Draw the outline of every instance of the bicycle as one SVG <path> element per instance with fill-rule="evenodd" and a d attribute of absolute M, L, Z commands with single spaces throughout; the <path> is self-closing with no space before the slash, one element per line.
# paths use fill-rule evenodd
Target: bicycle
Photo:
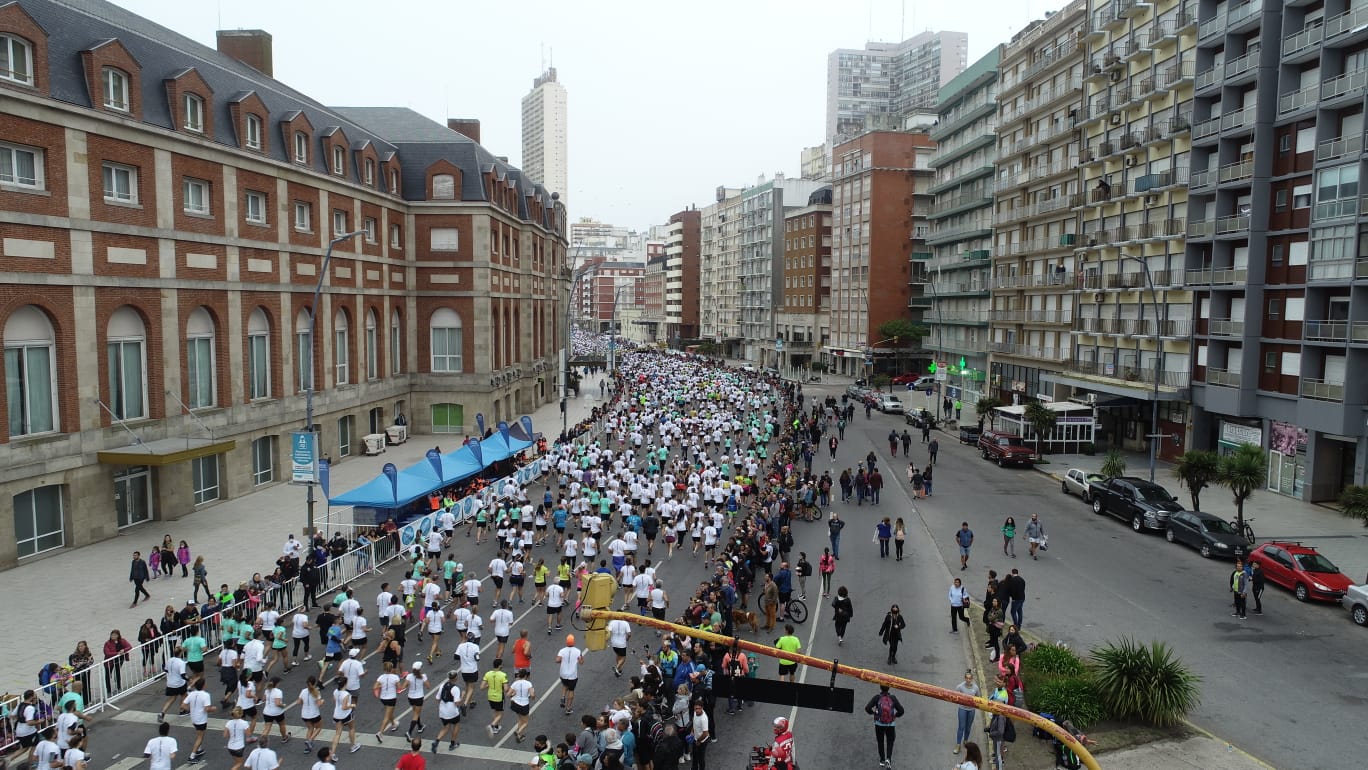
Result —
<path fill-rule="evenodd" d="M 808 609 L 806 604 L 803 600 L 796 598 L 790 598 L 783 608 L 786 618 L 794 623 L 801 624 L 808 618 Z"/>
<path fill-rule="evenodd" d="M 1243 520 L 1242 528 L 1237 519 L 1231 519 L 1229 523 L 1240 534 L 1244 537 L 1251 546 L 1256 543 L 1256 538 L 1250 522 L 1256 519 L 1247 516 Z"/>

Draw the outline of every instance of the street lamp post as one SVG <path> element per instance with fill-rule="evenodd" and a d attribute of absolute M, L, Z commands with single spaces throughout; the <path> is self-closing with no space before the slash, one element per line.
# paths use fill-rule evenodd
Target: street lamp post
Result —
<path fill-rule="evenodd" d="M 1158 428 L 1158 408 L 1160 373 L 1162 358 L 1161 320 L 1156 290 L 1150 269 L 1146 261 L 1139 256 L 1122 254 L 1120 258 L 1122 262 L 1133 261 L 1141 265 L 1151 296 L 1151 301 L 1155 319 L 1154 331 L 1155 359 L 1151 411 L 1151 427 L 1149 447 L 1149 481 L 1155 483 L 1157 450 L 1160 439 Z M 1143 325 L 1144 301 L 1140 305 L 1140 319 Z"/>
<path fill-rule="evenodd" d="M 336 245 L 350 240 L 365 233 L 364 230 L 341 234 L 329 241 L 322 262 L 314 292 L 309 315 L 308 332 L 309 349 L 308 354 L 308 387 L 306 391 L 306 430 L 310 435 L 314 435 L 313 406 L 316 380 L 314 354 L 318 307 L 323 286 L 328 274 L 328 270 L 333 250 Z M 311 540 L 315 533 L 315 481 L 311 480 L 307 485 L 307 516 L 305 536 Z M 317 441 L 315 437 L 315 452 L 317 452 Z"/>

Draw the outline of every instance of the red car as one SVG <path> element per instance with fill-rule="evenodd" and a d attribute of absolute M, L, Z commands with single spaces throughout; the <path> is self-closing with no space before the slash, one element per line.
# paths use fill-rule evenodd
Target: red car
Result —
<path fill-rule="evenodd" d="M 893 385 L 906 385 L 910 383 L 914 383 L 919 379 L 920 375 L 914 372 L 910 372 L 894 376 L 891 381 Z"/>
<path fill-rule="evenodd" d="M 1337 567 L 1312 547 L 1289 541 L 1270 541 L 1257 546 L 1250 554 L 1249 559 L 1259 564 L 1267 581 L 1292 590 L 1300 602 L 1314 599 L 1328 601 L 1339 601 L 1353 581 L 1339 571 Z"/>

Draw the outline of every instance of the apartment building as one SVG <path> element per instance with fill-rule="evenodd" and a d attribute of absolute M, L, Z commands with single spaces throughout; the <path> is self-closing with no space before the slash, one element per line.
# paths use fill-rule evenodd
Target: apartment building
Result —
<path fill-rule="evenodd" d="M 692 206 L 671 216 L 666 227 L 665 240 L 666 273 L 664 305 L 665 325 L 663 340 L 678 348 L 685 340 L 693 341 L 699 338 L 699 305 L 701 212 Z"/>
<path fill-rule="evenodd" d="M 739 281 L 737 274 L 740 259 L 741 189 L 718 186 L 714 203 L 702 209 L 700 245 L 700 298 L 706 298 L 707 311 L 699 313 L 703 341 L 712 342 L 719 354 L 735 359 L 741 355 L 741 343 Z"/>
<path fill-rule="evenodd" d="M 929 132 L 937 147 L 930 164 L 936 175 L 930 191 L 935 197 L 928 218 L 932 227 L 926 241 L 930 252 L 912 252 L 911 279 L 922 282 L 932 304 L 922 317 L 929 333 L 923 343 L 938 362 L 947 363 L 947 396 L 971 405 L 982 396 L 988 370 L 987 345 L 995 179 L 998 68 L 1001 48 L 995 48 L 940 90 L 937 125 Z"/>
<path fill-rule="evenodd" d="M 1064 8 L 1027 26 L 1002 47 L 998 88 L 997 171 L 994 193 L 995 231 L 991 262 L 989 324 L 991 364 L 985 393 L 1006 404 L 1022 403 L 1040 396 L 1055 398 L 1055 389 L 1042 381 L 1043 374 L 1057 370 L 1071 354 L 1077 271 L 1074 252 L 1077 224 L 1080 142 L 1086 0 L 1076 0 Z"/>
<path fill-rule="evenodd" d="M 933 110 L 939 89 L 965 69 L 968 63 L 967 33 L 926 31 L 899 43 L 868 42 L 864 49 L 837 49 L 828 55 L 825 139 L 829 147 L 846 142 L 866 132 L 903 130 L 907 117 L 920 110 Z"/>
<path fill-rule="evenodd" d="M 1308 2 L 1203 3 L 1196 11 L 1196 68 L 1186 278 L 1197 308 L 1192 406 L 1193 443 L 1223 451 L 1242 443 L 1255 443 L 1268 451 L 1267 490 L 1306 500 L 1331 500 L 1348 484 L 1363 483 L 1366 452 L 1363 407 L 1368 400 L 1368 302 L 1356 280 L 1368 274 L 1363 216 L 1368 210 L 1361 192 L 1365 97 L 1368 87 L 1368 7 L 1343 0 Z"/>
<path fill-rule="evenodd" d="M 403 413 L 414 432 L 467 433 L 476 412 L 510 421 L 554 397 L 558 350 L 564 343 L 565 209 L 551 195 L 471 139 L 404 108 L 327 108 L 270 77 L 270 37 L 244 30 L 227 37 L 245 63 L 100 1 L 23 0 L 0 6 L 0 267 L 10 276 L 0 308 L 4 333 L 6 394 L 0 453 L 0 565 L 111 537 L 142 522 L 171 519 L 283 480 L 290 432 L 300 429 L 310 390 L 321 451 L 340 461 L 361 451 L 362 435 L 378 432 Z"/>
<path fill-rule="evenodd" d="M 914 283 L 912 253 L 926 249 L 934 172 L 930 164 L 937 145 L 924 130 L 913 133 L 893 132 L 869 132 L 833 150 L 831 334 L 823 352 L 829 370 L 857 377 L 869 372 L 892 372 L 911 366 L 916 357 L 925 355 L 907 341 L 895 342 L 879 335 L 880 325 L 899 318 L 922 324 L 924 311 L 931 303 L 923 294 L 921 282 Z"/>
<path fill-rule="evenodd" d="M 550 67 L 534 79 L 534 86 L 522 99 L 522 156 L 523 170 L 531 180 L 565 200 L 568 192 L 568 120 L 566 88 L 558 81 L 556 68 Z"/>
<path fill-rule="evenodd" d="M 1096 406 L 1101 442 L 1138 450 L 1148 446 L 1154 410 L 1158 410 L 1161 457 L 1174 458 L 1186 449 L 1186 402 L 1191 366 L 1192 296 L 1183 282 L 1184 240 L 1189 215 L 1187 185 L 1191 153 L 1192 96 L 1196 27 L 1190 4 L 1172 0 L 1149 3 L 1089 0 L 1083 104 L 1077 115 L 1081 131 L 1080 188 L 1073 202 L 1078 224 L 1073 262 L 1059 260 L 1060 278 L 1076 292 L 1073 354 L 1063 355 L 1059 373 L 1041 378 L 1055 387 L 1054 397 L 1084 400 Z"/>
<path fill-rule="evenodd" d="M 760 366 L 775 366 L 778 358 L 776 347 L 775 308 L 782 306 L 782 286 L 776 276 L 782 277 L 782 263 L 784 251 L 784 209 L 805 205 L 809 195 L 824 185 L 814 180 L 788 179 L 780 172 L 774 178 L 743 190 L 740 196 L 740 252 L 738 265 L 740 326 L 743 358 Z"/>
<path fill-rule="evenodd" d="M 810 368 L 830 335 L 829 317 L 831 276 L 832 212 L 830 187 L 822 187 L 808 196 L 807 205 L 786 212 L 784 228 L 783 299 L 776 316 L 776 348 L 779 353 L 779 366 L 785 370 Z"/>
<path fill-rule="evenodd" d="M 571 300 L 576 312 L 575 321 L 581 328 L 606 332 L 611 328 L 622 329 L 622 321 L 617 315 L 622 308 L 636 305 L 636 283 L 646 276 L 646 261 L 609 260 L 604 258 L 594 258 L 587 261 L 574 271 L 572 278 Z"/>
<path fill-rule="evenodd" d="M 664 340 L 666 321 L 667 257 L 663 252 L 656 255 L 648 254 L 642 276 L 636 279 L 630 297 L 625 292 L 619 301 L 619 314 L 631 307 L 632 318 L 622 321 L 618 327 L 627 338 L 642 344 L 654 344 Z"/>

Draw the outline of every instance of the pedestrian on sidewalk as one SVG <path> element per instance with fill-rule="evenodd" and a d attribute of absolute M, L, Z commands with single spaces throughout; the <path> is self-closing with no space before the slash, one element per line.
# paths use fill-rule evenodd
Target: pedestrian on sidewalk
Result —
<path fill-rule="evenodd" d="M 835 560 L 830 548 L 824 548 L 823 556 L 819 557 L 818 567 L 818 571 L 821 577 L 822 589 L 822 597 L 825 598 L 829 597 L 832 576 L 835 569 Z"/>
<path fill-rule="evenodd" d="M 853 604 L 850 600 L 848 590 L 844 585 L 837 589 L 837 596 L 832 602 L 835 629 L 838 640 L 838 645 L 842 644 L 846 629 L 853 616 Z"/>
<path fill-rule="evenodd" d="M 956 531 L 955 536 L 959 551 L 962 571 L 966 570 L 971 548 L 974 538 L 974 533 L 970 529 L 967 521 L 963 522 L 960 529 Z"/>
<path fill-rule="evenodd" d="M 958 633 L 957 621 L 961 621 L 968 625 L 968 619 L 965 613 L 970 604 L 969 594 L 959 578 L 955 578 L 949 592 L 950 613 L 952 624 L 952 633 Z"/>
<path fill-rule="evenodd" d="M 883 642 L 888 648 L 887 664 L 897 664 L 896 652 L 902 637 L 902 631 L 906 626 L 905 619 L 901 616 L 899 606 L 895 603 L 886 614 L 879 630 L 879 634 Z"/>
<path fill-rule="evenodd" d="M 1257 615 L 1262 615 L 1262 608 L 1261 597 L 1265 588 L 1265 581 L 1264 574 L 1260 565 L 1258 562 L 1250 562 L 1251 571 L 1250 582 L 1255 603 L 1254 613 Z"/>
<path fill-rule="evenodd" d="M 136 607 L 140 597 L 150 600 L 151 596 L 143 585 L 150 577 L 149 565 L 142 558 L 140 552 L 134 551 L 132 557 L 130 568 L 129 581 L 134 584 L 133 599 L 130 608 Z"/>
<path fill-rule="evenodd" d="M 847 503 L 853 492 L 853 482 L 851 472 L 848 467 L 839 476 L 838 481 L 841 491 L 841 503 Z"/>
<path fill-rule="evenodd" d="M 909 474 L 913 492 L 913 499 L 921 499 L 923 494 L 924 480 L 923 474 L 914 466 L 909 466 Z"/>
<path fill-rule="evenodd" d="M 936 462 L 939 446 L 938 439 L 931 438 L 928 445 L 929 465 L 934 465 Z M 929 428 L 927 432 L 929 436 Z"/>
<path fill-rule="evenodd" d="M 839 560 L 839 546 L 841 538 L 841 532 L 845 525 L 845 523 L 835 511 L 831 511 L 829 518 L 828 525 L 829 530 L 830 552 L 834 559 Z"/>
<path fill-rule="evenodd" d="M 884 559 L 889 555 L 889 546 L 892 536 L 892 526 L 889 517 L 884 517 L 876 526 L 875 535 L 875 539 L 879 546 L 879 558 Z"/>
<path fill-rule="evenodd" d="M 894 543 L 897 562 L 903 560 L 906 532 L 905 524 L 903 518 L 899 517 L 894 524 L 893 531 Z"/>
<path fill-rule="evenodd" d="M 902 446 L 903 454 L 905 457 L 909 455 L 910 451 L 911 437 L 910 433 L 905 428 L 900 437 L 900 441 Z"/>
<path fill-rule="evenodd" d="M 969 743 L 969 739 L 972 735 L 972 729 L 977 709 L 960 705 L 957 710 L 957 729 L 954 753 L 958 755 L 962 746 Z M 979 689 L 975 682 L 972 670 L 966 670 L 962 681 L 956 685 L 955 690 L 968 697 L 978 697 Z"/>
<path fill-rule="evenodd" d="M 888 434 L 888 439 L 890 452 L 890 456 L 896 458 L 899 442 L 899 438 L 895 429 Z"/>
<path fill-rule="evenodd" d="M 1026 535 L 1028 539 L 1030 554 L 1033 560 L 1038 560 L 1037 552 L 1045 541 L 1046 534 L 1042 523 L 1039 519 L 1038 514 L 1033 513 L 1030 520 L 1026 526 Z"/>
<path fill-rule="evenodd" d="M 1234 571 L 1231 575 L 1230 586 L 1233 597 L 1234 609 L 1232 615 L 1241 619 L 1246 619 L 1246 609 L 1247 595 L 1249 588 L 1249 579 L 1243 568 L 1243 560 L 1237 560 Z"/>
<path fill-rule="evenodd" d="M 1014 516 L 1007 516 L 1001 529 L 1003 537 L 1003 554 L 1015 559 L 1015 548 L 1016 526 Z"/>
<path fill-rule="evenodd" d="M 868 485 L 873 504 L 877 506 L 880 502 L 881 490 L 884 484 L 882 476 L 876 467 L 871 463 L 871 471 L 868 477 Z"/>
<path fill-rule="evenodd" d="M 880 767 L 892 768 L 892 755 L 896 736 L 895 721 L 905 713 L 905 709 L 891 692 L 889 685 L 880 685 L 880 691 L 866 705 L 864 712 L 874 717 L 875 734 Z"/>

